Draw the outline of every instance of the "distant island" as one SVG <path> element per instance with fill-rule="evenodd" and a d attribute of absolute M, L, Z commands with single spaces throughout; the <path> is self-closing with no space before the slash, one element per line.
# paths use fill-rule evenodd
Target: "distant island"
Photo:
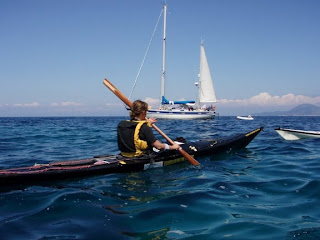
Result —
<path fill-rule="evenodd" d="M 320 116 L 320 107 L 310 104 L 301 104 L 288 111 L 282 111 L 268 112 L 256 113 L 252 115 L 259 116 Z"/>

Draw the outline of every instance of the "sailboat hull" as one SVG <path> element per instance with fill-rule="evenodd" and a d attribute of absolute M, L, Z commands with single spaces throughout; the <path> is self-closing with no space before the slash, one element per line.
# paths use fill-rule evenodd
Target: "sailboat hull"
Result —
<path fill-rule="evenodd" d="M 185 110 L 167 110 L 153 109 L 149 109 L 147 115 L 149 117 L 154 117 L 158 119 L 183 119 L 187 120 L 200 119 L 214 119 L 215 117 L 215 113 L 214 111 L 196 110 L 191 111 Z"/>

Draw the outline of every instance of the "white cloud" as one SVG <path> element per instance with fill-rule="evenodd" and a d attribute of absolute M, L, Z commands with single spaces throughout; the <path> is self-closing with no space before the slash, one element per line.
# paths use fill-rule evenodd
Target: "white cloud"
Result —
<path fill-rule="evenodd" d="M 11 105 L 14 107 L 37 107 L 41 105 L 37 102 L 33 102 L 31 103 L 23 103 L 22 104 L 20 103 Z"/>
<path fill-rule="evenodd" d="M 273 106 L 277 105 L 284 106 L 288 105 L 289 106 L 302 104 L 306 103 L 313 104 L 319 104 L 320 102 L 320 97 L 311 97 L 300 95 L 295 95 L 291 93 L 281 96 L 273 96 L 266 92 L 264 92 L 259 94 L 248 99 L 234 100 L 223 99 L 219 100 L 219 103 L 224 104 L 235 104 L 245 106 L 251 105 L 268 106 Z"/>
<path fill-rule="evenodd" d="M 152 108 L 159 107 L 160 101 L 159 99 L 155 99 L 148 97 L 147 98 L 142 101 L 144 101 L 148 103 L 148 106 L 149 104 Z"/>
<path fill-rule="evenodd" d="M 301 104 L 309 104 L 320 105 L 320 97 L 312 97 L 300 95 L 295 95 L 291 93 L 281 96 L 273 96 L 266 92 L 264 92 L 257 95 L 247 99 L 234 99 L 236 100 L 222 99 L 218 100 L 217 107 L 217 111 L 222 115 L 226 115 L 251 114 L 263 112 L 283 111 L 287 111 Z"/>
<path fill-rule="evenodd" d="M 63 102 L 62 101 L 61 106 L 80 106 L 83 104 L 76 102 Z"/>
<path fill-rule="evenodd" d="M 83 104 L 76 102 L 70 102 L 66 101 L 68 102 L 54 103 L 52 103 L 51 106 L 54 107 L 61 107 L 76 106 L 82 106 Z"/>
<path fill-rule="evenodd" d="M 104 104 L 107 106 L 114 106 L 118 107 L 119 106 L 123 106 L 123 103 L 119 102 L 115 103 L 112 103 L 108 102 Z"/>

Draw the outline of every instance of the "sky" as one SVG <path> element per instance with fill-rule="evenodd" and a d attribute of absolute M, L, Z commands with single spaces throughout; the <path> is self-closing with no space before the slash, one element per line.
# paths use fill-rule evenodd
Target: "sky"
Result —
<path fill-rule="evenodd" d="M 107 78 L 121 91 L 128 96 L 131 90 L 163 6 L 165 0 L 0 0 L 0 117 L 21 116 L 116 116 L 128 115 L 123 105 L 102 83 L 103 79 Z M 167 0 L 168 8 L 167 24 L 166 97 L 171 100 L 196 100 L 197 90 L 194 84 L 198 79 L 200 51 L 200 42 L 203 41 L 212 76 L 218 102 L 216 106 L 220 115 L 246 115 L 259 112 L 282 110 L 288 110 L 300 104 L 309 103 L 320 106 L 320 13 L 320 1 L 315 0 Z M 139 99 L 145 100 L 152 106 L 158 106 L 160 91 L 162 44 L 162 19 L 161 19 L 132 96 L 132 100 Z"/>

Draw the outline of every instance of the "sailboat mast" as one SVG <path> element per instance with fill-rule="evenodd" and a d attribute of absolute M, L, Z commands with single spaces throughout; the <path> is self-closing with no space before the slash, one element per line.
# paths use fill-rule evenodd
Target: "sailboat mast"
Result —
<path fill-rule="evenodd" d="M 163 8 L 164 12 L 163 32 L 163 44 L 162 61 L 162 66 L 161 83 L 161 102 L 162 104 L 162 97 L 166 96 L 165 95 L 165 69 L 166 51 L 166 26 L 167 8 L 167 4 L 165 3 Z M 161 104 L 159 105 L 161 106 Z"/>

